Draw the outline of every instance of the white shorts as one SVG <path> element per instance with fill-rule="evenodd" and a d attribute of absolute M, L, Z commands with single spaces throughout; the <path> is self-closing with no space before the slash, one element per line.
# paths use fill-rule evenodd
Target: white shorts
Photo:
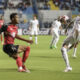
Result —
<path fill-rule="evenodd" d="M 30 34 L 31 35 L 38 35 L 38 31 L 36 30 L 32 30 Z"/>
<path fill-rule="evenodd" d="M 58 38 L 59 38 L 59 34 L 58 31 L 53 31 L 53 32 L 52 36 Z"/>
<path fill-rule="evenodd" d="M 65 40 L 64 39 L 63 46 L 65 45 L 69 46 L 71 43 L 71 45 L 76 43 L 77 41 L 73 36 L 68 36 Z"/>

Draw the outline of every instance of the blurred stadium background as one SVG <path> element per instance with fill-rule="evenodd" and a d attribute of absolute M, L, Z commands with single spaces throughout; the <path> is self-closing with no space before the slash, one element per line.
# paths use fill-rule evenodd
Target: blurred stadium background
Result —
<path fill-rule="evenodd" d="M 51 26 L 51 25 L 55 18 L 59 17 L 57 16 L 68 15 L 70 18 L 71 19 L 76 16 L 79 15 L 80 15 L 80 0 L 0 0 L 0 15 L 4 15 L 5 24 L 6 22 L 7 24 L 10 20 L 9 19 L 9 15 L 13 12 L 17 12 L 19 14 L 20 18 L 20 22 L 18 26 L 19 26 L 19 34 L 22 35 L 22 34 L 25 35 L 30 33 L 27 31 L 27 30 L 29 26 L 29 22 L 33 17 L 33 16 L 35 13 L 38 17 L 40 25 L 40 29 L 39 34 L 42 35 L 47 35 L 49 31 L 49 29 Z M 63 29 L 64 28 L 67 26 L 63 25 Z M 62 31 L 62 34 L 64 34 L 63 32 L 65 31 Z"/>

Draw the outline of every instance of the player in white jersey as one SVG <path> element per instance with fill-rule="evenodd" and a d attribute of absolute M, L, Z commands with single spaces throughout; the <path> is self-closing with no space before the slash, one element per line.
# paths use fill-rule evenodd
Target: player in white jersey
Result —
<path fill-rule="evenodd" d="M 80 41 L 76 43 L 71 46 L 68 50 L 68 51 L 73 48 L 74 48 L 74 50 L 72 56 L 72 57 L 76 58 L 77 57 L 76 54 L 77 50 L 77 46 Z M 74 22 L 77 21 L 78 22 L 76 19 L 80 18 L 77 16 L 77 18 L 75 18 L 69 22 L 69 23 L 65 31 L 66 34 L 68 28 L 74 25 Z M 73 28 L 74 28 L 74 27 L 73 26 Z M 70 34 L 70 33 L 69 32 L 69 34 Z"/>
<path fill-rule="evenodd" d="M 66 21 L 70 19 L 69 18 L 67 15 L 64 15 L 60 17 L 62 18 Z"/>
<path fill-rule="evenodd" d="M 37 37 L 39 29 L 39 22 L 35 14 L 33 17 L 33 20 L 30 21 L 30 25 L 29 30 L 30 28 L 30 40 L 32 40 L 32 36 L 34 35 L 35 37 L 35 41 L 36 45 L 38 42 L 37 41 Z"/>
<path fill-rule="evenodd" d="M 76 17 L 76 20 L 75 18 L 73 29 L 70 35 L 67 35 L 69 36 L 65 39 L 61 49 L 62 55 L 66 65 L 66 70 L 65 68 L 64 72 L 67 72 L 72 70 L 72 67 L 70 66 L 68 57 L 67 52 L 70 47 L 80 41 L 80 17 Z"/>
<path fill-rule="evenodd" d="M 57 48 L 57 44 L 59 39 L 59 29 L 61 28 L 61 24 L 63 21 L 64 20 L 60 19 L 60 17 L 54 21 L 51 28 L 52 40 L 50 44 L 50 49 L 54 48 L 52 47 Z"/>

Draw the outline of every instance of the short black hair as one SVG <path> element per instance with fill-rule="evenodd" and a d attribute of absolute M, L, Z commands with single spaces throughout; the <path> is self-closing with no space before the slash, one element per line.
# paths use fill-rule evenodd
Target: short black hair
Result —
<path fill-rule="evenodd" d="M 10 19 L 11 21 L 13 17 L 14 19 L 15 15 L 19 15 L 17 13 L 13 13 L 10 15 Z"/>

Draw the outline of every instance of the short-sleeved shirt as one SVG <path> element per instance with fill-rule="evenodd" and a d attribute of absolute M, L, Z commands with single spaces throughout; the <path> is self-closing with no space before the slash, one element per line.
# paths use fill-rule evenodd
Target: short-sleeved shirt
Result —
<path fill-rule="evenodd" d="M 35 20 L 31 20 L 30 22 L 32 29 L 33 30 L 37 30 L 38 25 L 39 23 L 37 19 Z"/>
<path fill-rule="evenodd" d="M 17 33 L 17 31 L 18 27 L 15 25 L 9 24 L 7 25 L 3 25 L 1 29 L 0 30 L 0 35 L 3 31 L 4 33 L 4 45 L 10 44 L 14 44 L 14 40 Z"/>
<path fill-rule="evenodd" d="M 53 29 L 53 30 L 57 30 L 58 31 L 61 25 L 61 22 L 57 20 L 55 20 L 52 25 Z"/>

